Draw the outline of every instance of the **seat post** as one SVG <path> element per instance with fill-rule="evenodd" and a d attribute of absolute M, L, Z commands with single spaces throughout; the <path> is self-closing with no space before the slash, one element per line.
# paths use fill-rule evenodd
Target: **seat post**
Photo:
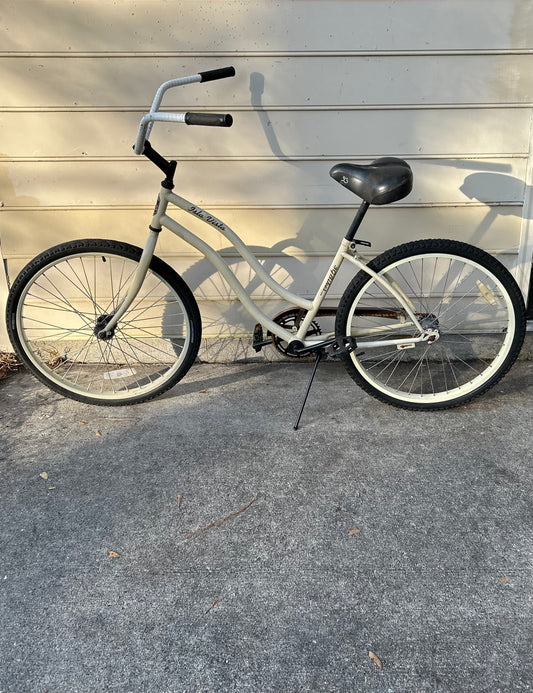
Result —
<path fill-rule="evenodd" d="M 354 238 L 357 231 L 370 205 L 367 201 L 363 201 L 360 206 L 356 215 L 353 220 L 351 225 L 348 230 L 346 234 L 345 239 L 351 242 Z"/>

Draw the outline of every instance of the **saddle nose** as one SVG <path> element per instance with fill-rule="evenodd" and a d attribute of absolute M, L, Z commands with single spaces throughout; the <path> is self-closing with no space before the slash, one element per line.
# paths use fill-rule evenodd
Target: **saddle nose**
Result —
<path fill-rule="evenodd" d="M 403 160 L 392 157 L 379 158 L 368 165 L 358 165 L 347 163 L 336 164 L 330 171 L 331 177 L 370 204 L 384 205 L 406 197 L 412 189 L 413 176 L 410 166 Z"/>

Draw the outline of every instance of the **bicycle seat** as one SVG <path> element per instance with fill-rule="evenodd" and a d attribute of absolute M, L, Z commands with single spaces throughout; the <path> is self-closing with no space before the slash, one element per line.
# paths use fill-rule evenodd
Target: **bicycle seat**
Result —
<path fill-rule="evenodd" d="M 331 177 L 370 204 L 381 205 L 387 204 L 403 198 L 408 195 L 412 188 L 413 177 L 410 166 L 403 160 L 392 157 L 379 158 L 368 165 L 358 165 L 347 163 L 336 164 L 330 171 Z"/>

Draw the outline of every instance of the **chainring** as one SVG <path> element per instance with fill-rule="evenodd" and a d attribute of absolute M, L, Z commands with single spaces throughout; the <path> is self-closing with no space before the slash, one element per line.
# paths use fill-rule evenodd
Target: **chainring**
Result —
<path fill-rule="evenodd" d="M 274 317 L 273 321 L 291 332 L 295 328 L 295 333 L 305 313 L 305 312 L 298 309 L 289 309 Z M 289 358 L 304 358 L 307 356 L 301 356 L 287 351 L 288 343 L 277 336 L 270 333 L 274 347 L 285 356 Z M 306 337 L 322 334 L 320 327 L 316 321 L 312 321 L 306 334 Z"/>

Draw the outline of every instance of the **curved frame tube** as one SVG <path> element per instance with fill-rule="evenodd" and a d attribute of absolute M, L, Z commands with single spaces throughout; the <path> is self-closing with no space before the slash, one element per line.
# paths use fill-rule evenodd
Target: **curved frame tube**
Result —
<path fill-rule="evenodd" d="M 400 345 L 426 340 L 426 334 L 413 311 L 409 300 L 396 290 L 386 278 L 382 277 L 367 267 L 365 263 L 349 252 L 350 242 L 344 238 L 313 300 L 303 298 L 287 290 L 272 278 L 246 246 L 240 237 L 218 218 L 167 189 L 161 187 L 159 207 L 152 221 L 152 228 L 167 228 L 191 245 L 208 258 L 232 288 L 243 305 L 254 318 L 271 332 L 288 343 L 297 339 L 307 346 L 312 345 L 315 340 L 306 340 L 305 336 L 323 301 L 344 259 L 349 261 L 372 276 L 396 298 L 405 309 L 412 323 L 421 333 L 420 337 L 403 340 L 391 340 L 391 343 Z M 168 202 L 200 219 L 223 234 L 267 286 L 290 304 L 308 311 L 295 334 L 285 329 L 266 316 L 253 301 L 223 258 L 210 246 L 166 213 Z M 383 345 L 383 341 L 377 342 L 365 341 L 365 347 Z"/>
<path fill-rule="evenodd" d="M 311 346 L 316 343 L 316 339 L 306 340 L 305 336 L 323 301 L 343 261 L 347 260 L 373 277 L 397 299 L 404 308 L 412 323 L 421 333 L 419 337 L 406 339 L 390 340 L 391 345 L 404 345 L 426 340 L 430 332 L 424 331 L 411 307 L 409 299 L 397 291 L 386 278 L 374 272 L 350 250 L 350 241 L 344 237 L 313 300 L 303 298 L 287 290 L 272 278 L 246 246 L 240 237 L 220 220 L 199 207 L 161 186 L 157 207 L 150 226 L 150 232 L 139 265 L 127 294 L 104 330 L 110 331 L 125 313 L 133 301 L 147 273 L 155 248 L 159 234 L 163 227 L 168 229 L 195 248 L 211 262 L 235 292 L 239 300 L 250 314 L 263 326 L 281 339 L 289 343 L 298 340 L 306 346 Z M 307 311 L 296 333 L 290 332 L 264 314 L 254 302 L 229 266 L 216 250 L 166 213 L 169 202 L 215 228 L 224 235 L 263 282 L 279 296 L 292 305 Z M 364 347 L 383 346 L 383 341 L 364 341 Z"/>

